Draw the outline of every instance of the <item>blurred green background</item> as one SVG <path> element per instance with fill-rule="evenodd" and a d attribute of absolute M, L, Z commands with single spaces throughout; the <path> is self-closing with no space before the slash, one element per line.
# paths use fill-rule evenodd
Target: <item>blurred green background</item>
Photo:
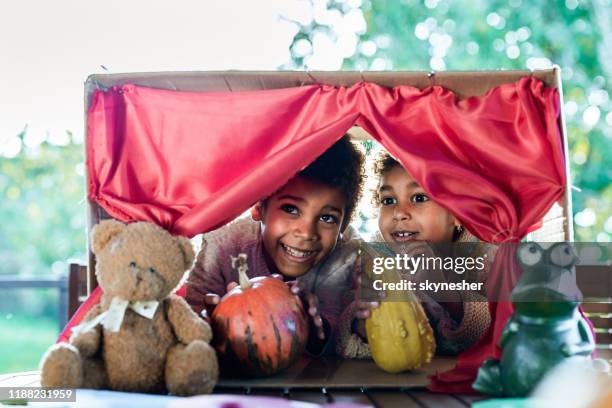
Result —
<path fill-rule="evenodd" d="M 612 234 L 612 193 L 610 164 L 612 160 L 612 103 L 610 99 L 612 70 L 612 0 L 580 1 L 457 1 L 435 0 L 318 1 L 302 0 L 300 8 L 280 12 L 278 17 L 295 23 L 296 31 L 290 50 L 291 58 L 278 69 L 301 69 L 324 66 L 329 61 L 347 70 L 459 70 L 547 68 L 554 63 L 562 68 L 564 102 L 569 138 L 572 180 L 577 189 L 573 194 L 576 241 L 609 242 Z M 83 137 L 79 129 L 69 129 L 62 143 L 29 142 L 27 124 L 19 136 L 20 144 L 0 160 L 0 275 L 43 276 L 64 276 L 69 258 L 85 261 L 86 226 Z M 59 296 L 56 289 L 8 289 L 0 287 L 0 372 L 35 369 L 42 353 L 59 333 Z M 343 35 L 348 24 L 354 35 Z"/>

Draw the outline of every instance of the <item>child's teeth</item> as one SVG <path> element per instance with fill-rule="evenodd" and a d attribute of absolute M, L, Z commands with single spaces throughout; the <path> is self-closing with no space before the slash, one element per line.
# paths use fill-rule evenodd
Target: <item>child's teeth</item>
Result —
<path fill-rule="evenodd" d="M 301 251 L 290 247 L 285 245 L 283 245 L 283 247 L 291 256 L 300 257 L 306 257 L 312 254 L 312 251 Z"/>

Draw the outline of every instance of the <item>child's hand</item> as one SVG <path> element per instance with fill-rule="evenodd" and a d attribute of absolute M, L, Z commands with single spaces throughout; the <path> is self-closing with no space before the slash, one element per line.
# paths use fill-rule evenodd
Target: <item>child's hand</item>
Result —
<path fill-rule="evenodd" d="M 380 302 L 372 299 L 384 299 L 385 295 L 384 291 L 378 291 L 374 290 L 371 284 L 371 280 L 366 276 L 364 280 L 361 276 L 357 276 L 357 282 L 358 288 L 355 292 L 355 307 L 354 316 L 357 320 L 352 323 L 352 331 L 356 333 L 363 339 L 367 339 L 367 335 L 365 327 L 365 320 L 371 316 L 371 310 L 380 306 Z"/>
<path fill-rule="evenodd" d="M 213 310 L 220 301 L 220 296 L 214 293 L 209 293 L 205 295 L 204 300 L 205 307 L 201 312 L 201 317 L 203 317 L 206 321 L 210 323 Z"/>
<path fill-rule="evenodd" d="M 378 307 L 379 306 L 379 302 L 362 301 L 357 301 L 356 304 L 355 317 L 359 319 L 364 319 L 364 320 L 370 317 L 371 315 L 371 310 Z"/>
<path fill-rule="evenodd" d="M 205 308 L 201 311 L 201 316 L 210 323 L 210 318 L 214 309 L 220 300 L 220 296 L 215 293 L 207 293 L 204 298 Z M 226 293 L 238 286 L 238 282 L 229 282 L 226 286 Z"/>
<path fill-rule="evenodd" d="M 364 278 L 360 275 L 357 279 L 358 288 L 355 292 L 355 303 L 356 307 L 355 312 L 355 317 L 363 320 L 369 318 L 371 314 L 371 309 L 377 308 L 380 304 L 377 299 L 383 300 L 386 295 L 384 291 L 378 291 L 374 290 L 370 280 L 367 276 Z"/>
<path fill-rule="evenodd" d="M 314 294 L 300 291 L 297 281 L 290 281 L 285 283 L 289 286 L 292 293 L 299 298 L 317 332 L 317 337 L 321 340 L 325 340 L 325 334 L 323 320 L 318 309 L 318 297 Z"/>
<path fill-rule="evenodd" d="M 318 300 L 317 296 L 311 293 L 308 293 L 303 296 L 304 300 L 304 304 L 308 307 L 308 315 L 310 316 L 311 320 L 315 327 L 317 332 L 317 337 L 321 340 L 325 340 L 325 333 L 323 324 L 323 320 L 319 312 L 318 307 Z"/>

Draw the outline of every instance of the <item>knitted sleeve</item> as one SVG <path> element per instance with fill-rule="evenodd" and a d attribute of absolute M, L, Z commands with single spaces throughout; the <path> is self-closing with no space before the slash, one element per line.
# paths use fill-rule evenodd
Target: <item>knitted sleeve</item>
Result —
<path fill-rule="evenodd" d="M 356 302 L 352 302 L 343 312 L 340 317 L 338 327 L 338 338 L 336 342 L 336 353 L 343 358 L 353 358 L 362 359 L 371 358 L 371 352 L 369 346 L 366 341 L 353 331 L 353 325 L 355 321 Z"/>
<path fill-rule="evenodd" d="M 437 344 L 441 354 L 457 354 L 467 349 L 477 342 L 488 330 L 491 323 L 491 318 L 486 298 L 473 292 L 469 292 L 463 303 L 463 317 L 458 325 L 450 325 L 444 324 L 442 319 L 438 323 L 438 327 L 433 329 L 437 335 Z"/>
<path fill-rule="evenodd" d="M 197 257 L 195 264 L 189 274 L 186 286 L 186 300 L 195 312 L 199 315 L 205 306 L 204 300 L 207 293 L 214 293 L 222 296 L 225 292 L 226 283 L 223 275 L 218 267 L 217 253 L 210 250 L 206 235 L 202 240 L 202 245 Z"/>
<path fill-rule="evenodd" d="M 457 354 L 467 349 L 477 342 L 488 330 L 492 320 L 490 315 L 486 293 L 485 284 L 482 291 L 466 291 L 461 293 L 463 305 L 463 317 L 460 322 L 454 322 L 447 313 L 434 318 L 433 314 L 428 314 L 436 335 L 439 351 L 443 354 Z M 474 272 L 471 277 L 469 272 L 465 278 L 473 282 L 486 282 L 487 276 L 496 253 L 497 247 L 487 244 L 479 243 L 470 255 L 473 257 L 485 255 L 485 268 L 480 272 Z"/>

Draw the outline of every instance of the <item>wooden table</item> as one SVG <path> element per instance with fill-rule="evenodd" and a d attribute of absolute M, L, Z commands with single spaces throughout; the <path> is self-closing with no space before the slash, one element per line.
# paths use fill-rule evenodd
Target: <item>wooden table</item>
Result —
<path fill-rule="evenodd" d="M 378 407 L 446 407 L 451 408 L 468 407 L 474 402 L 484 398 L 464 395 L 431 393 L 424 388 L 428 384 L 427 376 L 438 371 L 444 371 L 453 367 L 453 358 L 437 358 L 429 365 L 422 369 L 395 375 L 385 373 L 379 369 L 370 361 L 346 360 L 334 358 L 311 359 L 304 357 L 288 370 L 280 375 L 259 379 L 221 378 L 215 390 L 215 394 L 235 394 L 261 396 L 271 396 L 322 404 L 337 402 L 347 402 Z M 35 387 L 40 385 L 39 371 L 17 373 L 0 375 L 0 387 Z"/>

